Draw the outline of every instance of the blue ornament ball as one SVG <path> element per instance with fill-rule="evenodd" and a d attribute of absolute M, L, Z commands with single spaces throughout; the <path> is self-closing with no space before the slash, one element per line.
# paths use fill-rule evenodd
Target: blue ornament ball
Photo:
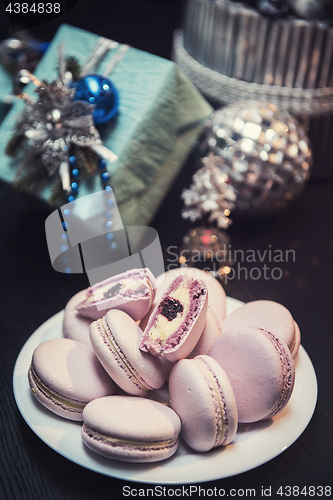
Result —
<path fill-rule="evenodd" d="M 93 117 L 95 124 L 103 124 L 109 121 L 118 113 L 119 101 L 118 91 L 109 79 L 101 75 L 92 74 L 84 76 L 74 83 L 75 92 L 74 101 L 79 100 L 86 101 L 96 106 L 93 113 Z"/>

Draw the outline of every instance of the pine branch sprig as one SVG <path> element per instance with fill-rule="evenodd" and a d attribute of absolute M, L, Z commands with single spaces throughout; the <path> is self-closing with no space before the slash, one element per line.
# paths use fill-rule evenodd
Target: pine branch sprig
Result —
<path fill-rule="evenodd" d="M 6 146 L 5 150 L 5 154 L 9 156 L 9 157 L 13 157 L 17 156 L 25 138 L 25 135 L 21 133 L 14 132 L 12 136 L 9 140 Z"/>
<path fill-rule="evenodd" d="M 96 174 L 98 170 L 98 164 L 100 160 L 99 156 L 94 153 L 91 149 L 87 148 L 76 148 L 74 154 L 76 158 L 77 167 L 80 172 L 89 176 L 92 176 Z"/>
<path fill-rule="evenodd" d="M 76 81 L 80 78 L 81 70 L 81 66 L 77 58 L 73 56 L 70 56 L 66 57 L 66 70 L 70 72 L 73 76 L 73 80 Z"/>

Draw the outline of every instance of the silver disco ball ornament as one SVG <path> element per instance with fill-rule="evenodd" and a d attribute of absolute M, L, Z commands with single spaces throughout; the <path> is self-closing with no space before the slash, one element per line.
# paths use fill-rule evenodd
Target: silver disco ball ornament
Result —
<path fill-rule="evenodd" d="M 285 207 L 302 191 L 309 177 L 312 163 L 312 156 L 309 140 L 303 126 L 286 111 L 279 111 L 275 105 L 252 101 L 238 101 L 214 112 L 207 122 L 205 131 L 199 146 L 199 152 L 203 166 L 194 174 L 191 186 L 181 194 L 184 202 L 183 218 L 194 221 L 209 213 L 208 221 L 216 223 L 218 227 L 225 228 L 230 224 L 229 215 L 268 216 Z"/>

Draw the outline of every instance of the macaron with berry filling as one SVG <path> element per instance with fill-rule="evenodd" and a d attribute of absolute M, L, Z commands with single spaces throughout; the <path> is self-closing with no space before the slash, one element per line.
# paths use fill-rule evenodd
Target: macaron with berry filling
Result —
<path fill-rule="evenodd" d="M 97 357 L 104 368 L 109 375 L 117 384 L 121 388 L 129 394 L 136 396 L 144 396 L 148 390 L 158 389 L 165 383 L 165 376 L 163 367 L 159 359 L 144 352 L 139 349 L 140 340 L 142 335 L 142 330 L 131 317 L 122 311 L 115 309 L 108 312 L 105 317 L 92 323 L 90 327 L 90 340 Z"/>
<path fill-rule="evenodd" d="M 199 340 L 204 328 L 206 319 L 208 302 L 208 293 L 206 285 L 203 281 L 196 280 L 186 275 L 180 275 L 173 280 L 165 293 L 162 297 L 160 302 L 152 313 L 143 334 L 140 345 L 142 351 L 153 354 L 155 356 L 161 356 L 170 361 L 175 361 L 187 357 L 195 347 Z"/>
<path fill-rule="evenodd" d="M 203 331 L 201 335 L 199 340 L 194 349 L 190 354 L 189 357 L 193 357 L 200 354 L 207 354 L 211 346 L 216 339 L 221 335 L 224 330 L 224 324 L 222 320 L 208 305 L 206 319 Z M 145 329 L 148 323 L 150 317 L 154 309 L 152 308 L 149 314 L 148 314 L 140 321 L 140 327 L 143 331 Z M 171 362 L 168 362 L 166 359 L 162 358 L 163 361 L 166 361 L 167 366 L 171 366 Z"/>
<path fill-rule="evenodd" d="M 178 437 L 181 426 L 180 419 L 172 409 L 158 402 L 149 399 L 126 396 L 113 396 L 98 399 L 86 406 L 83 416 L 82 437 L 84 444 L 92 450 L 103 456 L 121 461 L 145 463 L 161 461 L 170 457 L 176 452 L 178 445 Z"/>
<path fill-rule="evenodd" d="M 98 283 L 87 289 L 84 299 L 76 306 L 79 313 L 84 316 L 94 320 L 102 318 L 110 309 L 118 309 L 123 311 L 130 315 L 136 321 L 141 320 L 148 312 L 154 300 L 156 284 L 155 279 L 153 275 L 147 267 L 140 269 L 133 269 L 110 278 Z"/>
<path fill-rule="evenodd" d="M 203 354 L 207 354 L 211 346 L 216 339 L 222 334 L 223 330 L 223 322 L 220 317 L 216 315 L 212 309 L 208 305 L 206 319 L 203 331 L 200 337 L 198 342 L 192 352 L 187 356 L 192 358 L 198 355 Z M 166 379 L 168 380 L 170 372 L 175 362 L 168 361 L 164 356 L 160 358 L 165 370 Z M 144 330 L 147 325 L 149 320 L 150 315 L 146 315 L 140 323 L 140 328 Z"/>
<path fill-rule="evenodd" d="M 114 394 L 116 386 L 100 364 L 91 347 L 77 341 L 62 338 L 45 341 L 38 346 L 33 353 L 28 375 L 29 384 L 33 394 L 42 405 L 59 416 L 72 420 L 82 421 L 82 410 L 93 399 Z"/>
<path fill-rule="evenodd" d="M 217 279 L 216 279 L 208 272 L 202 271 L 201 269 L 190 267 L 182 267 L 169 270 L 163 274 L 159 275 L 156 279 L 157 286 L 156 291 L 156 295 L 154 301 L 155 305 L 160 302 L 161 298 L 167 290 L 173 280 L 177 277 L 186 275 L 197 280 L 200 280 L 204 282 L 208 291 L 208 305 L 215 313 L 218 316 L 222 319 L 226 317 L 226 294 L 222 286 Z"/>
<path fill-rule="evenodd" d="M 199 355 L 192 359 L 184 359 L 177 362 L 170 373 L 169 384 L 170 404 L 181 420 L 182 424 L 181 435 L 185 442 L 194 450 L 200 452 L 206 452 L 214 448 L 227 445 L 232 441 L 236 433 L 238 422 L 237 405 L 231 385 L 226 374 L 219 364 L 212 358 L 206 355 Z"/>

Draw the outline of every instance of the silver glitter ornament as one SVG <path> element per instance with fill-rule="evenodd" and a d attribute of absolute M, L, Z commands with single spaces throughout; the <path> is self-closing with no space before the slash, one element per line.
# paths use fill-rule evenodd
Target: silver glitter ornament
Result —
<path fill-rule="evenodd" d="M 239 101 L 216 111 L 207 122 L 205 131 L 199 147 L 199 153 L 202 157 L 203 166 L 193 175 L 193 184 L 181 194 L 184 202 L 183 218 L 193 221 L 199 219 L 205 214 L 209 214 L 208 222 L 215 222 L 219 228 L 227 228 L 230 223 L 229 216 L 231 212 L 241 216 L 268 216 L 285 207 L 302 191 L 309 177 L 312 160 L 309 140 L 303 127 L 287 111 L 279 111 L 275 105 L 252 101 Z"/>

